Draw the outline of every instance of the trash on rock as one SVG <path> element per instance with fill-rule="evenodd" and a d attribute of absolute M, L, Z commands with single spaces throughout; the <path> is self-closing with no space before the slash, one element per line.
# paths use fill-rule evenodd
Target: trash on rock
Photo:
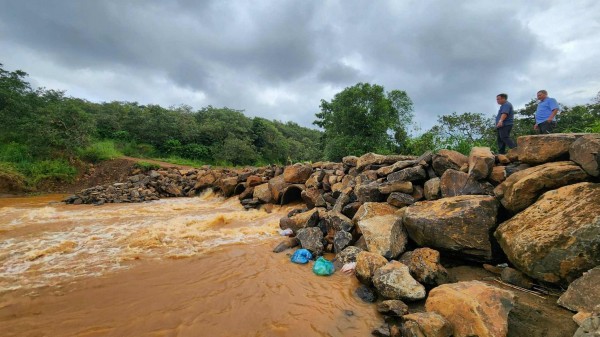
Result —
<path fill-rule="evenodd" d="M 333 263 L 330 261 L 322 257 L 319 257 L 316 261 L 313 266 L 313 272 L 317 275 L 324 276 L 328 276 L 334 273 L 335 269 Z"/>
<path fill-rule="evenodd" d="M 289 236 L 294 234 L 292 229 L 290 228 L 286 228 L 288 229 L 280 230 L 279 229 L 279 234 L 282 236 Z"/>
<path fill-rule="evenodd" d="M 356 262 L 350 262 L 345 264 L 342 266 L 341 271 L 342 272 L 346 274 L 352 274 L 355 272 L 356 266 Z"/>
<path fill-rule="evenodd" d="M 308 261 L 312 259 L 312 254 L 306 249 L 299 249 L 292 255 L 291 260 L 293 263 L 304 264 L 308 263 Z"/>

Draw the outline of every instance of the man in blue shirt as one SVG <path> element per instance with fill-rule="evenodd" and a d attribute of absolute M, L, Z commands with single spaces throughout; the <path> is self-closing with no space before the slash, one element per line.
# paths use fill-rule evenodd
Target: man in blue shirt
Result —
<path fill-rule="evenodd" d="M 500 154 L 504 154 L 507 146 L 511 148 L 517 147 L 515 144 L 510 137 L 510 133 L 512 129 L 513 125 L 514 117 L 514 112 L 513 107 L 511 103 L 507 101 L 507 94 L 501 93 L 496 96 L 496 100 L 500 107 L 496 117 L 497 139 L 498 149 Z"/>
<path fill-rule="evenodd" d="M 548 134 L 552 132 L 556 125 L 555 116 L 559 111 L 559 107 L 557 101 L 553 98 L 548 97 L 548 94 L 546 90 L 541 90 L 537 92 L 538 106 L 535 115 L 535 122 L 534 129 L 540 134 Z"/>

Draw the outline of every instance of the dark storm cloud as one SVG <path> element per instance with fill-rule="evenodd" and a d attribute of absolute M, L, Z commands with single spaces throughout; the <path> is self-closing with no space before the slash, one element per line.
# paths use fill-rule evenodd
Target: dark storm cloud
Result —
<path fill-rule="evenodd" d="M 247 115 L 297 122 L 310 127 L 321 99 L 330 100 L 335 93 L 359 82 L 382 84 L 387 90 L 404 89 L 414 101 L 416 120 L 424 128 L 432 127 L 438 115 L 454 112 L 480 112 L 491 114 L 497 109 L 494 98 L 498 92 L 507 92 L 514 105 L 524 105 L 541 86 L 549 89 L 567 103 L 593 95 L 598 75 L 598 20 L 592 13 L 600 11 L 596 2 L 565 4 L 559 1 L 536 1 L 524 4 L 514 1 L 495 3 L 476 1 L 451 2 L 437 1 L 394 1 L 370 3 L 363 1 L 168 1 L 3 1 L 0 13 L 0 45 L 3 55 L 0 64 L 29 72 L 33 82 L 42 85 L 56 84 L 70 92 L 89 94 L 97 100 L 124 99 L 165 105 L 190 104 L 197 108 L 208 105 L 245 109 Z"/>

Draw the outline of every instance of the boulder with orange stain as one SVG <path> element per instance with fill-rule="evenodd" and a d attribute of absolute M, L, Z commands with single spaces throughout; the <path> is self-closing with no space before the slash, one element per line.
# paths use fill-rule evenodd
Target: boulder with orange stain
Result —
<path fill-rule="evenodd" d="M 485 337 L 506 337 L 508 332 L 508 315 L 515 303 L 515 296 L 512 292 L 495 287 L 479 281 L 469 281 L 442 285 L 431 290 L 425 305 L 427 312 L 436 312 L 447 320 L 452 327 L 454 337 L 468 337 L 472 336 Z"/>
<path fill-rule="evenodd" d="M 545 193 L 534 204 L 515 216 L 501 224 L 495 232 L 495 236 L 508 258 L 517 268 L 533 278 L 547 282 L 566 285 L 580 276 L 586 271 L 600 264 L 600 184 L 588 183 L 580 183 L 563 187 Z"/>

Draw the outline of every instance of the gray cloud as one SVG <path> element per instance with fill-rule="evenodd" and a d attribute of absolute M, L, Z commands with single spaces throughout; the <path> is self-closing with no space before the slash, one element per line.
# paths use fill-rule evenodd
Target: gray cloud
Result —
<path fill-rule="evenodd" d="M 559 1 L 532 2 L 527 4 L 511 1 L 496 4 L 471 1 L 457 3 L 426 1 L 390 2 L 338 1 L 316 2 L 288 1 L 103 1 L 18 1 L 2 0 L 0 16 L 0 49 L 9 51 L 0 60 L 8 69 L 22 69 L 30 73 L 33 84 L 67 90 L 67 94 L 100 101 L 127 100 L 165 105 L 189 104 L 197 108 L 211 104 L 245 110 L 247 115 L 295 122 L 310 127 L 322 99 L 330 100 L 335 93 L 360 81 L 383 85 L 388 90 L 397 89 L 406 90 L 414 102 L 417 122 L 425 129 L 434 125 L 437 115 L 465 111 L 493 114 L 496 109 L 495 94 L 506 91 L 514 105 L 523 106 L 541 88 L 546 88 L 560 101 L 566 104 L 586 103 L 599 91 L 600 23 L 594 13 L 600 12 L 600 5 L 591 1 L 566 4 Z"/>

